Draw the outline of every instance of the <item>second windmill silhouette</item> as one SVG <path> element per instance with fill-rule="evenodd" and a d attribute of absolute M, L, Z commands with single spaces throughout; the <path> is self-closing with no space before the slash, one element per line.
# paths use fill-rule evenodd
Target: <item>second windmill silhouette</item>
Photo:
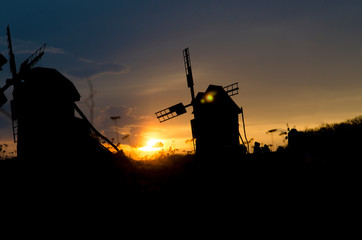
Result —
<path fill-rule="evenodd" d="M 186 113 L 186 108 L 191 107 L 193 108 L 194 119 L 191 120 L 191 126 L 195 153 L 202 156 L 207 156 L 214 155 L 215 152 L 222 153 L 236 153 L 240 152 L 240 145 L 239 138 L 242 140 L 239 130 L 238 115 L 244 113 L 230 97 L 238 94 L 239 87 L 237 83 L 232 84 L 225 87 L 214 85 L 209 85 L 205 92 L 199 92 L 195 97 L 194 88 L 194 83 L 192 74 L 190 54 L 188 48 L 183 50 L 184 64 L 188 88 L 190 88 L 191 96 L 191 103 L 186 105 L 179 103 L 168 108 L 162 110 L 155 113 L 161 123 Z"/>

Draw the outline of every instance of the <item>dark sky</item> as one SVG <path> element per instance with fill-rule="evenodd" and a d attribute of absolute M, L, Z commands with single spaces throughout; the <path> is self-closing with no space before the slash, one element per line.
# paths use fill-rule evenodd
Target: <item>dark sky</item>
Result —
<path fill-rule="evenodd" d="M 142 146 L 147 139 L 157 138 L 181 148 L 185 147 L 185 141 L 191 138 L 189 121 L 193 116 L 189 113 L 161 125 L 155 117 L 154 112 L 180 102 L 186 104 L 190 102 L 183 65 L 182 50 L 188 46 L 190 50 L 196 91 L 205 91 L 209 84 L 224 85 L 239 82 L 239 95 L 233 97 L 236 103 L 244 108 L 249 137 L 270 144 L 271 138 L 265 133 L 270 129 L 286 129 L 286 123 L 299 129 L 350 119 L 362 113 L 362 1 L 301 0 L 205 1 L 145 1 L 15 1 L 4 2 L 0 9 L 0 52 L 7 57 L 6 26 L 10 24 L 12 32 L 14 52 L 19 63 L 44 43 L 48 44 L 46 53 L 38 66 L 56 68 L 74 82 L 82 96 L 82 102 L 78 104 L 87 114 L 88 109 L 84 101 L 89 94 L 87 79 L 92 82 L 95 92 L 95 126 L 111 138 L 113 122 L 108 118 L 113 115 L 122 115 L 119 125 L 121 134 L 131 134 L 126 144 Z M 11 138 L 11 124 L 5 115 L 0 113 L 0 142 Z M 7 65 L 0 74 L 1 86 L 10 75 Z M 277 134 L 272 141 L 282 141 Z M 4 106 L 4 110 L 8 110 L 9 106 Z"/>

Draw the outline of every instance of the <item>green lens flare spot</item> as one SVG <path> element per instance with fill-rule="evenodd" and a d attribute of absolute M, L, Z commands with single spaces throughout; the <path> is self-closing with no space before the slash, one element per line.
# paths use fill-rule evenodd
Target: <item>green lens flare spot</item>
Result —
<path fill-rule="evenodd" d="M 212 102 L 214 100 L 214 96 L 211 94 L 207 94 L 206 97 L 206 101 L 208 102 Z"/>

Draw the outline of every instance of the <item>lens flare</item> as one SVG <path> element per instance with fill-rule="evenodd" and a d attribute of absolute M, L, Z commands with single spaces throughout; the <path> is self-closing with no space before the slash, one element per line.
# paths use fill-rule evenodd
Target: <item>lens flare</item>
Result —
<path fill-rule="evenodd" d="M 213 101 L 214 99 L 213 95 L 209 94 L 206 96 L 206 100 L 209 102 Z"/>

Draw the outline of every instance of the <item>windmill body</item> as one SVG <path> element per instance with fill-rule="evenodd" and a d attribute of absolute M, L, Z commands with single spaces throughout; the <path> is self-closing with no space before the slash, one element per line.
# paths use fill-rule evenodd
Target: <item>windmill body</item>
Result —
<path fill-rule="evenodd" d="M 210 85 L 205 92 L 199 92 L 196 97 L 193 105 L 194 109 L 194 119 L 191 121 L 193 138 L 196 139 L 196 149 L 197 153 L 206 156 L 206 155 L 223 154 L 235 153 L 240 149 L 239 134 L 239 128 L 238 117 L 241 112 L 240 108 L 236 104 L 227 93 L 222 86 Z"/>
<path fill-rule="evenodd" d="M 17 143 L 18 158 L 25 159 L 44 156 L 51 158 L 55 155 L 57 156 L 64 155 L 70 156 L 77 153 L 81 149 L 85 139 L 80 139 L 81 136 L 87 136 L 91 132 L 86 133 L 86 127 L 82 127 L 81 120 L 75 117 L 75 112 L 74 103 L 80 100 L 80 96 L 73 83 L 56 70 L 48 68 L 33 68 L 23 75 L 22 79 L 14 89 L 13 94 L 13 100 L 11 101 L 14 132 L 14 139 Z"/>
<path fill-rule="evenodd" d="M 80 99 L 80 95 L 73 83 L 63 75 L 55 69 L 38 67 L 32 68 L 40 59 L 44 54 L 45 44 L 32 55 L 22 63 L 18 73 L 16 69 L 15 60 L 11 44 L 10 30 L 8 26 L 7 30 L 9 53 L 9 61 L 12 78 L 6 80 L 5 86 L 0 89 L 0 107 L 7 102 L 4 92 L 11 86 L 13 86 L 13 98 L 10 102 L 11 106 L 14 140 L 17 144 L 17 150 L 18 158 L 22 160 L 81 159 L 86 160 L 92 158 L 96 158 L 102 155 L 111 153 L 98 141 L 98 136 L 107 142 L 118 151 L 117 147 L 109 140 L 97 131 L 88 120 L 76 104 Z M 76 117 L 77 112 L 80 117 Z"/>
<path fill-rule="evenodd" d="M 188 48 L 184 50 L 185 69 L 187 80 L 187 84 L 191 92 L 191 103 L 187 105 L 180 103 L 155 113 L 161 123 L 185 113 L 187 107 L 192 107 L 193 111 L 194 117 L 191 121 L 192 134 L 194 139 L 196 154 L 203 158 L 207 157 L 226 156 L 236 156 L 240 154 L 242 150 L 240 143 L 241 136 L 239 132 L 239 114 L 243 114 L 242 109 L 232 100 L 231 96 L 238 94 L 238 82 L 225 87 L 214 85 L 209 85 L 205 92 L 199 92 L 195 98 L 194 91 L 190 57 Z"/>

